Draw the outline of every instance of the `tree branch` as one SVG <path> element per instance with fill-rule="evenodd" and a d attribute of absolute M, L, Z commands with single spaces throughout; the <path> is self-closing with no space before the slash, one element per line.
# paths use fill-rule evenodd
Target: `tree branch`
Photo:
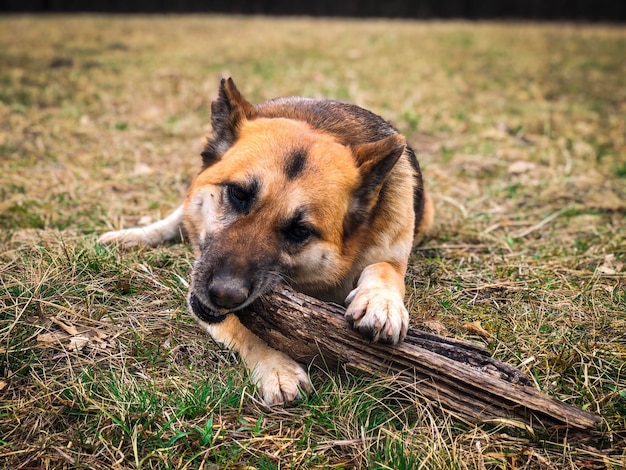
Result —
<path fill-rule="evenodd" d="M 351 328 L 345 319 L 343 307 L 323 302 L 296 292 L 282 285 L 238 315 L 242 323 L 274 348 L 284 352 L 299 362 L 318 365 L 331 370 L 340 366 L 351 372 L 357 371 L 378 376 L 391 376 L 404 386 L 413 387 L 416 392 L 459 418 L 475 422 L 509 419 L 521 420 L 534 428 L 558 427 L 565 426 L 580 429 L 593 429 L 600 421 L 599 417 L 557 400 L 537 390 L 526 375 L 512 366 L 494 359 L 486 348 L 466 341 L 440 336 L 411 328 L 404 342 L 395 346 L 372 343 Z"/>

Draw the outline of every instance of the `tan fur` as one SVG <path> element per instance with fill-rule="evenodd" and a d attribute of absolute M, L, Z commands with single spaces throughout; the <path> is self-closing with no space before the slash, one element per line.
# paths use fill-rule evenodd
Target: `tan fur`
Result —
<path fill-rule="evenodd" d="M 190 311 L 214 339 L 239 352 L 269 405 L 295 399 L 311 386 L 305 369 L 284 354 L 272 349 L 241 324 L 232 312 L 247 306 L 274 283 L 284 279 L 298 290 L 322 299 L 347 303 L 346 316 L 353 326 L 374 341 L 397 343 L 407 334 L 409 315 L 403 303 L 406 266 L 414 242 L 423 239 L 433 223 L 434 213 L 431 198 L 424 193 L 418 164 L 403 137 L 377 116 L 350 105 L 294 98 L 267 102 L 254 107 L 243 98 L 230 79 L 222 82 L 219 98 L 213 104 L 213 130 L 203 154 L 204 166 L 191 186 L 183 205 L 167 218 L 145 228 L 109 232 L 99 239 L 104 243 L 118 242 L 127 246 L 143 243 L 152 245 L 174 237 L 183 226 L 197 258 L 193 268 L 188 302 Z"/>

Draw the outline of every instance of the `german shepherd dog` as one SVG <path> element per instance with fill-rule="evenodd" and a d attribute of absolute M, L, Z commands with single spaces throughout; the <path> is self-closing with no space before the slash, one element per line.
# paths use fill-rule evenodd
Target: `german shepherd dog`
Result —
<path fill-rule="evenodd" d="M 141 244 L 152 245 L 177 238 L 182 231 L 193 246 L 195 257 L 187 301 L 190 312 L 215 340 L 238 352 L 268 405 L 294 400 L 311 387 L 306 370 L 285 354 L 271 348 L 240 323 L 234 312 L 245 307 L 282 280 L 301 292 L 324 300 L 346 304 L 346 319 L 367 339 L 394 344 L 405 338 L 410 318 L 404 304 L 404 278 L 412 245 L 424 238 L 432 224 L 434 212 L 431 200 L 425 193 L 418 161 L 402 135 L 379 116 L 357 106 L 337 101 L 296 97 L 278 98 L 253 106 L 241 94 L 231 79 L 222 79 L 217 99 L 211 104 L 212 128 L 202 155 L 202 168 L 192 183 L 183 204 L 168 217 L 145 227 L 109 232 L 100 237 L 101 243 L 117 243 L 125 247 Z"/>

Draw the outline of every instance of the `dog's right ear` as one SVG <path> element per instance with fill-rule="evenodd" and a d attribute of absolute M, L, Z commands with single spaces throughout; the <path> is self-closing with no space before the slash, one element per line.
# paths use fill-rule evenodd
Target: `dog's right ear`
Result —
<path fill-rule="evenodd" d="M 221 80 L 218 97 L 211 105 L 211 113 L 212 134 L 208 139 L 205 148 L 201 155 L 203 159 L 203 169 L 216 162 L 233 144 L 237 139 L 241 125 L 246 120 L 254 119 L 257 115 L 253 105 L 248 102 L 241 94 L 231 78 Z"/>

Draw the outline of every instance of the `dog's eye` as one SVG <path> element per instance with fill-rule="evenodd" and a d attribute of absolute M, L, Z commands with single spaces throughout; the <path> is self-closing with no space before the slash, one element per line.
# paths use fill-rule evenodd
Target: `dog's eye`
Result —
<path fill-rule="evenodd" d="M 312 236 L 313 232 L 311 228 L 305 225 L 299 224 L 293 224 L 285 230 L 285 237 L 289 240 L 293 242 L 300 243 L 305 241 Z"/>
<path fill-rule="evenodd" d="M 233 184 L 229 184 L 227 187 L 227 191 L 229 202 L 233 205 L 235 209 L 239 211 L 243 211 L 247 209 L 250 204 L 251 200 L 251 193 L 246 190 L 240 186 Z"/>

